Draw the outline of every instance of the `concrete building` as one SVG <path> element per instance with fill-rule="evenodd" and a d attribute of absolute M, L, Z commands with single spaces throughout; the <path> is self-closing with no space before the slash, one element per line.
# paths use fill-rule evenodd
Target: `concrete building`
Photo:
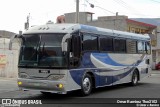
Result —
<path fill-rule="evenodd" d="M 80 24 L 84 24 L 94 26 L 105 28 L 112 29 L 116 30 L 125 31 L 131 32 L 144 34 L 145 33 L 152 33 L 154 29 L 156 29 L 157 26 L 150 24 L 145 23 L 133 20 L 128 18 L 128 16 L 120 15 L 117 14 L 116 16 L 102 16 L 98 17 L 98 19 L 97 20 L 93 20 L 93 14 L 95 13 L 87 12 L 80 12 L 79 15 L 79 22 Z M 66 13 L 65 16 L 65 23 L 75 23 L 75 14 L 76 16 L 75 12 L 71 13 Z"/>
<path fill-rule="evenodd" d="M 10 32 L 6 31 L 2 31 L 1 29 L 0 33 L 0 37 L 1 35 L 0 40 L 0 77 L 17 77 L 18 73 L 18 62 L 19 46 L 20 46 L 18 42 L 15 41 L 13 44 L 13 49 L 11 50 L 9 50 L 9 47 L 10 37 L 14 35 L 15 33 Z"/>
<path fill-rule="evenodd" d="M 157 39 L 159 38 L 160 40 L 160 36 L 157 36 L 157 31 L 160 32 L 159 29 L 158 27 L 157 29 L 157 25 L 150 23 L 148 23 L 136 20 L 130 19 L 129 20 L 128 16 L 120 15 L 116 14 L 116 16 L 99 16 L 97 20 L 93 20 L 93 13 L 89 12 L 80 12 L 79 15 L 79 22 L 80 24 L 84 24 L 94 26 L 105 28 L 117 30 L 130 32 L 134 33 L 143 34 L 149 34 L 151 38 L 151 44 L 153 48 L 152 54 L 153 60 L 153 64 L 152 68 L 154 69 L 156 63 L 160 61 L 160 51 L 157 51 L 158 47 L 160 46 L 160 42 L 157 43 Z M 66 13 L 65 16 L 65 22 L 68 23 L 75 23 L 75 17 L 76 13 L 74 12 L 72 13 Z"/>

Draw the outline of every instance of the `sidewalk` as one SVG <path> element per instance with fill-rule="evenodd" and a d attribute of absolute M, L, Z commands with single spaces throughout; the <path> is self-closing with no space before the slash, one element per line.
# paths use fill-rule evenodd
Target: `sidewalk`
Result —
<path fill-rule="evenodd" d="M 153 70 L 152 69 L 151 74 L 160 74 L 160 70 Z"/>
<path fill-rule="evenodd" d="M 5 77 L 0 77 L 0 80 L 6 80 L 17 81 L 17 78 L 13 78 Z"/>

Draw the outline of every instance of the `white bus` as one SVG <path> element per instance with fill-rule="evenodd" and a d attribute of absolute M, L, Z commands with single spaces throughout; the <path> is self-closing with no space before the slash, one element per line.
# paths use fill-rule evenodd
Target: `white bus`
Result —
<path fill-rule="evenodd" d="M 31 28 L 25 32 L 21 35 L 16 36 L 22 39 L 21 47 L 20 51 L 18 67 L 19 68 L 18 75 L 18 85 L 20 89 L 25 90 L 37 90 L 43 93 L 54 93 L 65 94 L 69 91 L 81 89 L 82 95 L 89 95 L 93 88 L 103 87 L 108 86 L 125 83 L 129 83 L 133 85 L 137 85 L 138 81 L 140 81 L 143 77 L 147 77 L 150 73 L 151 69 L 151 53 L 150 38 L 148 35 L 144 35 L 131 33 L 96 27 L 86 25 L 76 24 L 45 24 L 47 25 L 36 26 Z"/>

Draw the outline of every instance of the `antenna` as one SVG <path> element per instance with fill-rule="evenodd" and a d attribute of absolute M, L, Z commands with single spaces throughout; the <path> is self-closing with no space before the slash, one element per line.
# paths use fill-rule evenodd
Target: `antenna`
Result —
<path fill-rule="evenodd" d="M 30 12 L 28 16 L 27 14 L 27 22 L 25 22 L 25 27 L 24 28 L 26 31 L 29 27 L 30 14 Z"/>

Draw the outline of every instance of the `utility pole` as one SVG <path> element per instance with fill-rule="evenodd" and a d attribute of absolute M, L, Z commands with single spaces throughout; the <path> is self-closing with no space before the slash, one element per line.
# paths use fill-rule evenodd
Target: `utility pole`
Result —
<path fill-rule="evenodd" d="M 76 21 L 74 22 L 79 23 L 79 0 L 76 0 Z"/>

